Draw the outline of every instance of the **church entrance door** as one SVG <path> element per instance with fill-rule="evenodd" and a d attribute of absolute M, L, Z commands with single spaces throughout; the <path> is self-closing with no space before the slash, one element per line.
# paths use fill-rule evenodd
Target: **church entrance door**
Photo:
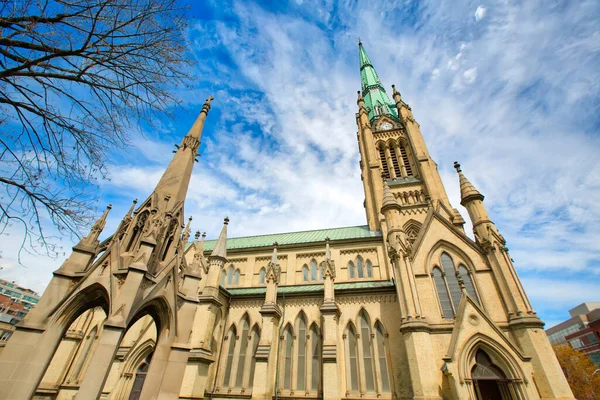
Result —
<path fill-rule="evenodd" d="M 506 376 L 501 369 L 494 364 L 486 353 L 482 350 L 478 350 L 476 356 L 476 363 L 472 369 L 471 373 L 477 398 L 477 400 L 512 400 L 512 397 L 508 389 Z"/>

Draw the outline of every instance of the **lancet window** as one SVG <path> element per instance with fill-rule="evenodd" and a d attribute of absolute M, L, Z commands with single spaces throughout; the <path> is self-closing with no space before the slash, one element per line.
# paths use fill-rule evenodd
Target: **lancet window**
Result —
<path fill-rule="evenodd" d="M 354 279 L 373 278 L 373 270 L 371 261 L 367 259 L 366 263 L 361 256 L 357 256 L 356 260 L 349 261 L 348 265 L 348 269 L 349 279 Z"/>
<path fill-rule="evenodd" d="M 240 271 L 239 269 L 235 269 L 234 265 L 232 264 L 225 270 L 223 270 L 222 275 L 221 282 L 221 286 L 239 286 L 240 274 L 241 276 Z"/>
<path fill-rule="evenodd" d="M 265 284 L 265 281 L 266 271 L 264 267 L 260 269 L 259 274 L 259 284 Z"/>
<path fill-rule="evenodd" d="M 297 318 L 294 329 L 289 323 L 286 327 L 281 338 L 282 353 L 281 368 L 282 382 L 281 389 L 290 393 L 298 391 L 304 394 L 318 394 L 320 386 L 321 362 L 321 337 L 319 327 L 314 323 L 308 328 L 307 318 L 302 312 Z"/>
<path fill-rule="evenodd" d="M 440 303 L 443 317 L 447 319 L 451 319 L 455 317 L 461 298 L 461 290 L 458 279 L 460 277 L 463 281 L 467 292 L 477 303 L 479 300 L 471 274 L 467 267 L 461 264 L 456 268 L 452 259 L 448 253 L 443 252 L 440 257 L 441 268 L 437 266 L 433 268 L 432 275 Z"/>
<path fill-rule="evenodd" d="M 403 142 L 396 142 L 392 140 L 387 143 L 380 142 L 377 146 L 383 174 L 386 179 L 396 179 L 409 177 L 415 175 L 410 161 L 411 157 L 410 153 Z"/>
<path fill-rule="evenodd" d="M 226 339 L 228 341 L 226 359 L 225 369 L 222 382 L 224 388 L 245 390 L 252 387 L 256 360 L 256 350 L 258 346 L 260 335 L 260 329 L 255 325 L 251 330 L 248 317 L 246 314 L 240 322 L 239 327 L 241 334 L 237 337 L 237 329 L 232 325 Z"/>
<path fill-rule="evenodd" d="M 381 322 L 377 321 L 374 327 L 374 334 L 371 326 L 369 316 L 363 309 L 358 316 L 356 329 L 352 322 L 348 323 L 344 334 L 346 358 L 346 374 L 347 396 L 378 395 L 391 392 L 389 373 L 389 361 L 387 341 L 387 336 Z"/>
<path fill-rule="evenodd" d="M 318 267 L 315 259 L 310 260 L 310 267 L 306 264 L 302 267 L 303 280 L 304 282 L 315 281 L 322 281 L 323 279 L 322 273 Z"/>

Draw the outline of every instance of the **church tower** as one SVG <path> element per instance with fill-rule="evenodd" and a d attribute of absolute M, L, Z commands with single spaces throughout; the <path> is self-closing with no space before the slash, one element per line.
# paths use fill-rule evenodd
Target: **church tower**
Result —
<path fill-rule="evenodd" d="M 361 42 L 359 42 L 359 51 L 361 82 L 362 90 L 358 92 L 358 111 L 356 118 L 358 129 L 358 139 L 361 158 L 360 164 L 365 193 L 365 205 L 368 225 L 371 230 L 381 230 L 381 210 L 383 191 L 382 176 L 394 195 L 406 210 L 411 210 L 410 215 L 424 215 L 429 203 L 442 203 L 448 216 L 456 226 L 462 227 L 464 221 L 457 210 L 451 209 L 449 201 L 437 170 L 437 165 L 430 156 L 422 136 L 419 125 L 415 120 L 410 107 L 402 99 L 400 94 L 393 84 L 393 102 L 388 96 Z"/>

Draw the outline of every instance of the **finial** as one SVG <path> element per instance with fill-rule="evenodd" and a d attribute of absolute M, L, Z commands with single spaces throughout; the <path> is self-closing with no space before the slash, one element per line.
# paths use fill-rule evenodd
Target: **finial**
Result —
<path fill-rule="evenodd" d="M 213 95 L 209 96 L 206 100 L 205 104 L 210 106 L 210 105 L 212 101 L 213 99 L 214 101 L 214 97 L 212 96 Z"/>
<path fill-rule="evenodd" d="M 330 238 L 328 237 L 325 238 L 326 247 L 326 251 L 325 258 L 326 260 L 330 260 L 331 258 L 330 250 L 330 246 L 329 241 L 330 243 Z"/>
<path fill-rule="evenodd" d="M 230 221 L 227 215 L 224 219 L 224 224 L 227 225 L 228 225 L 229 221 Z"/>
<path fill-rule="evenodd" d="M 203 240 L 206 236 L 206 232 L 203 232 L 202 236 Z"/>
<path fill-rule="evenodd" d="M 400 95 L 400 94 L 397 89 L 396 90 L 395 84 L 392 84 L 393 93 L 394 95 L 396 94 Z"/>
<path fill-rule="evenodd" d="M 362 46 L 362 42 L 360 37 L 356 38 L 358 39 L 358 42 L 359 46 Z"/>
<path fill-rule="evenodd" d="M 460 164 L 456 161 L 454 161 L 454 167 L 458 173 L 462 172 Z"/>
<path fill-rule="evenodd" d="M 195 240 L 198 240 L 201 234 L 199 230 L 195 232 Z"/>
<path fill-rule="evenodd" d="M 275 242 L 273 244 L 273 252 L 271 261 L 273 264 L 277 264 L 277 252 L 278 244 L 279 243 Z"/>

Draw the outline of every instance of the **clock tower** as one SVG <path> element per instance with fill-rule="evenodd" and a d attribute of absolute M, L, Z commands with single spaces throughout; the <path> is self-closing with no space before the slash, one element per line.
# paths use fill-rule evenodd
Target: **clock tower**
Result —
<path fill-rule="evenodd" d="M 383 216 L 380 212 L 384 193 L 384 184 L 388 186 L 393 196 L 403 208 L 402 224 L 409 224 L 403 227 L 415 232 L 424 218 L 430 203 L 439 208 L 454 225 L 462 229 L 464 221 L 456 209 L 451 207 L 437 169 L 437 164 L 431 159 L 421 133 L 419 125 L 414 119 L 411 108 L 402 99 L 397 89 L 392 85 L 393 102 L 386 92 L 361 42 L 359 42 L 360 69 L 362 90 L 358 92 L 357 134 L 359 143 L 361 176 L 365 192 L 365 207 L 369 228 L 373 230 L 381 230 Z"/>

